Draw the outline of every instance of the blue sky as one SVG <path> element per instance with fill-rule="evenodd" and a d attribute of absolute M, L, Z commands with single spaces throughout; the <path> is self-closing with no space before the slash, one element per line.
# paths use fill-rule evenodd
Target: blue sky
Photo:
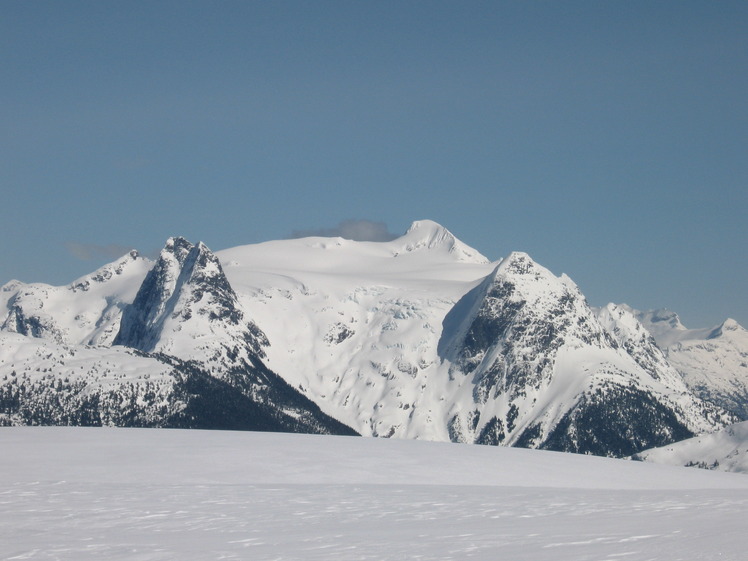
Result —
<path fill-rule="evenodd" d="M 520 249 L 557 274 L 568 273 L 594 305 L 621 301 L 641 309 L 669 307 L 690 327 L 710 326 L 731 316 L 747 327 L 748 228 L 748 2 L 347 2 L 143 2 L 5 1 L 0 4 L 0 172 L 3 236 L 0 246 L 0 284 L 15 277 L 26 282 L 68 283 L 131 248 L 152 253 L 172 234 L 203 241 L 214 250 L 285 237 L 300 231 L 333 230 L 346 219 L 380 222 L 399 234 L 415 219 L 432 218 L 493 260 Z"/>

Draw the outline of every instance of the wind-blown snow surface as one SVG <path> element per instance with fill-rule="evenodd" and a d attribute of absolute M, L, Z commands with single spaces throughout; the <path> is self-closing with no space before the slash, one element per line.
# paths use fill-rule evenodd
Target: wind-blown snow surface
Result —
<path fill-rule="evenodd" d="M 381 439 L 241 432 L 92 428 L 17 427 L 0 429 L 0 559 L 133 560 L 199 560 L 212 559 L 299 560 L 504 559 L 541 561 L 647 559 L 657 560 L 744 559 L 748 538 L 744 530 L 744 515 L 748 506 L 748 480 L 745 476 L 570 454 L 521 449 Z"/>

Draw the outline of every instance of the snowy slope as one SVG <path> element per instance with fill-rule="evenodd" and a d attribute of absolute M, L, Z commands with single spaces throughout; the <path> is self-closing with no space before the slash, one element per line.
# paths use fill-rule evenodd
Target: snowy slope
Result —
<path fill-rule="evenodd" d="M 444 411 L 449 379 L 441 375 L 436 345 L 444 316 L 460 296 L 494 268 L 487 259 L 455 239 L 446 229 L 430 221 L 417 221 L 403 237 L 384 243 L 351 241 L 340 238 L 309 238 L 271 242 L 217 252 L 228 278 L 249 316 L 262 328 L 271 344 L 266 350 L 268 366 L 319 404 L 323 410 L 367 435 L 449 440 Z"/>
<path fill-rule="evenodd" d="M 699 436 L 662 447 L 644 451 L 635 455 L 635 459 L 662 464 L 681 466 L 692 466 L 731 472 L 748 473 L 748 422 L 741 422 L 716 432 Z"/>
<path fill-rule="evenodd" d="M 311 238 L 270 242 L 217 252 L 222 265 L 244 308 L 266 334 L 271 345 L 266 349 L 268 366 L 306 394 L 326 412 L 365 435 L 517 445 L 621 455 L 716 428 L 729 420 L 695 400 L 674 370 L 665 361 L 643 364 L 639 340 L 623 348 L 600 322 L 572 281 L 566 276 L 557 277 L 519 252 L 493 264 L 460 242 L 442 226 L 429 221 L 416 222 L 403 237 L 386 243 L 356 242 L 339 238 Z M 615 400 L 627 404 L 614 414 L 621 425 L 604 439 L 598 438 L 600 410 L 610 416 Z M 634 410 L 647 409 L 646 416 Z"/>
<path fill-rule="evenodd" d="M 679 371 L 687 385 L 700 397 L 713 402 L 733 413 L 741 419 L 748 419 L 748 331 L 732 319 L 728 319 L 720 325 L 707 329 L 687 329 L 680 321 L 676 314 L 667 310 L 659 310 L 643 312 L 631 310 L 654 336 L 671 364 Z"/>
<path fill-rule="evenodd" d="M 162 430 L 54 428 L 0 428 L 0 559 L 155 560 L 253 559 L 260 560 L 486 560 L 576 561 L 582 559 L 743 560 L 748 543 L 743 515 L 748 507 L 748 476 L 542 451 L 393 440 L 262 433 Z"/>
<path fill-rule="evenodd" d="M 61 425 L 163 427 L 308 432 L 352 434 L 350 430 L 321 414 L 316 406 L 273 386 L 275 401 L 272 405 L 251 397 L 241 388 L 218 380 L 195 364 L 163 355 L 146 355 L 123 347 L 97 348 L 60 344 L 48 339 L 28 337 L 0 331 L 0 425 Z"/>
<path fill-rule="evenodd" d="M 0 332 L 0 425 L 19 424 L 45 424 L 167 426 L 166 417 L 180 412 L 186 405 L 174 393 L 175 372 L 171 366 L 146 357 L 138 356 L 122 348 L 92 348 L 61 344 L 47 339 L 26 337 L 15 333 Z"/>
<path fill-rule="evenodd" d="M 122 309 L 133 300 L 140 285 L 153 263 L 133 251 L 119 260 L 104 266 L 96 271 L 77 280 L 66 286 L 56 287 L 39 283 L 27 284 L 12 280 L 0 288 L 0 329 L 25 335 L 50 338 L 59 343 L 79 345 L 96 345 L 109 346 L 118 332 Z"/>

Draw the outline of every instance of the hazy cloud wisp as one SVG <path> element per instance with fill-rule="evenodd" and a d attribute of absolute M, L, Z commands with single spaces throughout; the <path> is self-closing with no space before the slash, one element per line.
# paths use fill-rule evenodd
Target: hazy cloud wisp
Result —
<path fill-rule="evenodd" d="M 298 238 L 314 236 L 331 237 L 340 237 L 351 240 L 358 241 L 373 241 L 380 242 L 392 240 L 400 236 L 389 231 L 385 223 L 362 219 L 360 220 L 346 220 L 341 222 L 335 227 L 304 230 L 296 230 L 291 234 L 290 238 Z"/>

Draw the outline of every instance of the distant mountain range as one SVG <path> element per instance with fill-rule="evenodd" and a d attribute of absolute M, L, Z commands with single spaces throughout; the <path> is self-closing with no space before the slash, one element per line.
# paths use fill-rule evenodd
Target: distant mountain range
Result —
<path fill-rule="evenodd" d="M 252 429 L 407 438 L 525 447 L 624 457 L 718 429 L 748 417 L 748 332 L 731 319 L 711 330 L 687 330 L 670 311 L 640 312 L 622 304 L 593 309 L 570 278 L 556 276 L 521 252 L 492 263 L 435 222 L 418 220 L 403 236 L 389 242 L 359 242 L 338 238 L 313 237 L 242 246 L 213 253 L 204 244 L 171 237 L 154 263 L 134 252 L 64 287 L 10 281 L 0 289 L 0 424 L 65 424 Z"/>

